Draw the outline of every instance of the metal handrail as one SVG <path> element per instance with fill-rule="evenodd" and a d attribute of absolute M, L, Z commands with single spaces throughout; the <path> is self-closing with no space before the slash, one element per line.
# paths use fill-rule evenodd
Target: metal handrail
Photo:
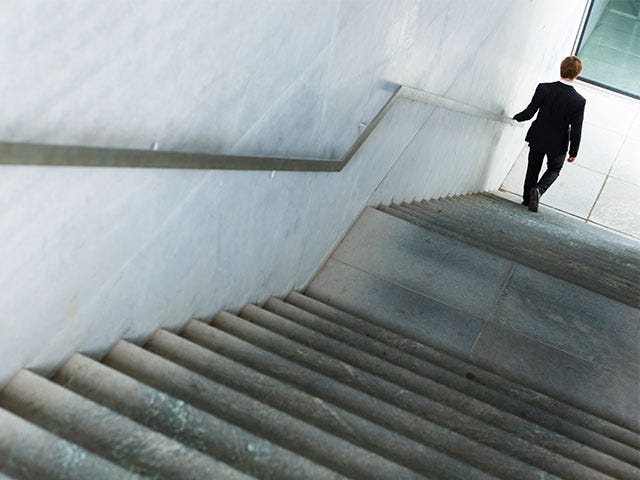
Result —
<path fill-rule="evenodd" d="M 507 116 L 481 109 L 441 96 L 403 85 L 398 87 L 391 97 L 343 156 L 339 159 L 315 159 L 242 156 L 147 150 L 64 145 L 0 142 L 0 165 L 82 166 L 105 167 L 201 169 L 246 170 L 305 171 L 339 172 L 343 169 L 381 121 L 394 103 L 400 98 L 404 98 L 515 126 L 517 122 Z"/>

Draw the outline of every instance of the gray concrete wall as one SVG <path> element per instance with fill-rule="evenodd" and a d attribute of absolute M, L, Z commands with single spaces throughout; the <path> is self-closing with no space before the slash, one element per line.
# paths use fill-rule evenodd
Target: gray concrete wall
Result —
<path fill-rule="evenodd" d="M 565 18 L 579 18 L 585 2 L 485 0 L 427 1 L 420 0 L 226 1 L 106 1 L 18 0 L 0 3 L 0 58 L 4 59 L 0 85 L 0 140 L 148 148 L 157 141 L 161 149 L 248 154 L 340 156 L 358 136 L 358 123 L 371 120 L 392 93 L 389 84 L 406 84 L 480 107 L 512 114 L 526 102 L 536 83 L 555 79 L 559 61 L 569 52 L 577 32 L 567 27 Z M 432 197 L 498 187 L 522 146 L 524 131 L 405 100 L 398 103 L 348 167 L 339 174 L 59 168 L 3 167 L 0 176 L 0 286 L 0 383 L 22 366 L 52 367 L 74 351 L 101 352 L 121 337 L 142 339 L 160 325 L 175 329 L 194 316 L 206 318 L 223 308 L 231 309 L 303 286 L 365 205 L 394 200 Z"/>

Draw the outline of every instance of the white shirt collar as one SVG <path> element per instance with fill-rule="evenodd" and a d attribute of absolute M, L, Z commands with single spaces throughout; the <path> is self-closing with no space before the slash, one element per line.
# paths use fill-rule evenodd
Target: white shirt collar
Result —
<path fill-rule="evenodd" d="M 564 84 L 566 85 L 573 86 L 573 83 L 569 81 L 565 80 L 561 78 L 559 81 Z"/>

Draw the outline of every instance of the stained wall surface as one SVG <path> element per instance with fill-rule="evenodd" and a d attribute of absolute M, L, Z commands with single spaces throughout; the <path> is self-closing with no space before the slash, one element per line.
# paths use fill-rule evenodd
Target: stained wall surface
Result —
<path fill-rule="evenodd" d="M 244 1 L 102 0 L 8 0 L 0 3 L 0 140 L 140 148 L 220 153 L 338 157 L 356 140 L 362 122 L 370 121 L 391 95 L 396 84 L 406 84 L 479 107 L 512 115 L 525 102 L 536 83 L 556 78 L 559 61 L 570 52 L 585 5 L 585 1 L 439 0 L 250 0 Z M 498 187 L 521 148 L 525 131 L 402 99 L 342 173 L 289 173 L 86 168 L 2 167 L 0 174 L 0 305 L 0 384 L 22 366 L 46 369 L 60 363 L 73 351 L 101 353 L 119 338 L 143 339 L 159 326 L 177 328 L 193 317 L 208 318 L 219 311 L 303 287 L 365 205 L 448 195 Z M 576 18 L 576 29 L 567 28 L 566 18 Z"/>

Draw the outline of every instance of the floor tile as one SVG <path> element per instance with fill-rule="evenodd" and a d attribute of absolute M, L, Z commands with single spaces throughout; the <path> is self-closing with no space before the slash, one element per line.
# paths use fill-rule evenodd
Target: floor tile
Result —
<path fill-rule="evenodd" d="M 638 210 L 638 199 L 640 199 L 640 186 L 610 177 L 607 181 L 598 201 L 589 220 L 640 238 L 640 210 Z"/>
<path fill-rule="evenodd" d="M 589 168 L 603 174 L 607 174 L 614 163 L 625 141 L 625 136 L 621 133 L 603 129 L 586 122 L 583 126 L 581 143 L 578 158 L 579 165 Z"/>
<path fill-rule="evenodd" d="M 305 294 L 353 314 L 369 319 L 380 325 L 422 342 L 464 355 L 468 354 L 483 324 L 482 320 L 426 297 L 400 287 L 337 261 L 330 259 L 308 288 Z"/>
<path fill-rule="evenodd" d="M 625 141 L 614 164 L 610 174 L 614 177 L 640 186 L 640 139 L 635 139 L 628 137 Z"/>
<path fill-rule="evenodd" d="M 584 122 L 589 123 L 598 127 L 619 132 L 619 125 L 630 125 L 635 119 L 637 115 L 637 102 L 629 98 L 583 82 L 577 81 L 575 85 L 576 90 L 586 99 Z"/>
<path fill-rule="evenodd" d="M 472 351 L 472 360 L 507 377 L 524 383 L 540 391 L 599 415 L 637 428 L 640 410 L 639 383 L 640 376 L 636 372 L 622 373 L 613 373 L 556 349 L 520 335 L 513 331 L 487 321 Z"/>
<path fill-rule="evenodd" d="M 481 318 L 489 312 L 512 267 L 511 262 L 495 255 L 412 224 L 391 215 L 369 208 L 362 215 L 334 253 L 333 258 L 403 287 L 465 311 Z"/>
<path fill-rule="evenodd" d="M 631 125 L 627 134 L 628 138 L 632 138 L 640 141 L 640 100 L 638 103 L 637 113 L 634 120 Z"/>
<path fill-rule="evenodd" d="M 574 164 L 565 163 L 559 177 L 547 191 L 541 199 L 542 205 L 548 205 L 579 217 L 586 218 L 591 210 L 596 200 L 605 180 L 605 175 L 587 169 L 580 166 L 580 155 Z"/>
<path fill-rule="evenodd" d="M 490 320 L 512 330 L 597 365 L 618 372 L 629 370 L 640 371 L 640 311 L 634 308 L 570 283 L 523 266 L 517 265 Z"/>
<path fill-rule="evenodd" d="M 559 177 L 549 189 L 542 198 L 541 203 L 586 219 L 594 204 L 605 180 L 605 174 L 582 167 L 583 158 L 581 152 L 574 164 L 565 163 Z M 527 165 L 528 148 L 515 161 L 514 166 L 507 176 L 501 187 L 502 189 L 514 194 L 521 196 Z M 585 154 L 585 164 L 593 164 L 599 161 L 594 153 Z M 541 171 L 541 176 L 546 169 L 546 160 Z M 607 132 L 602 132 L 605 137 Z"/>

